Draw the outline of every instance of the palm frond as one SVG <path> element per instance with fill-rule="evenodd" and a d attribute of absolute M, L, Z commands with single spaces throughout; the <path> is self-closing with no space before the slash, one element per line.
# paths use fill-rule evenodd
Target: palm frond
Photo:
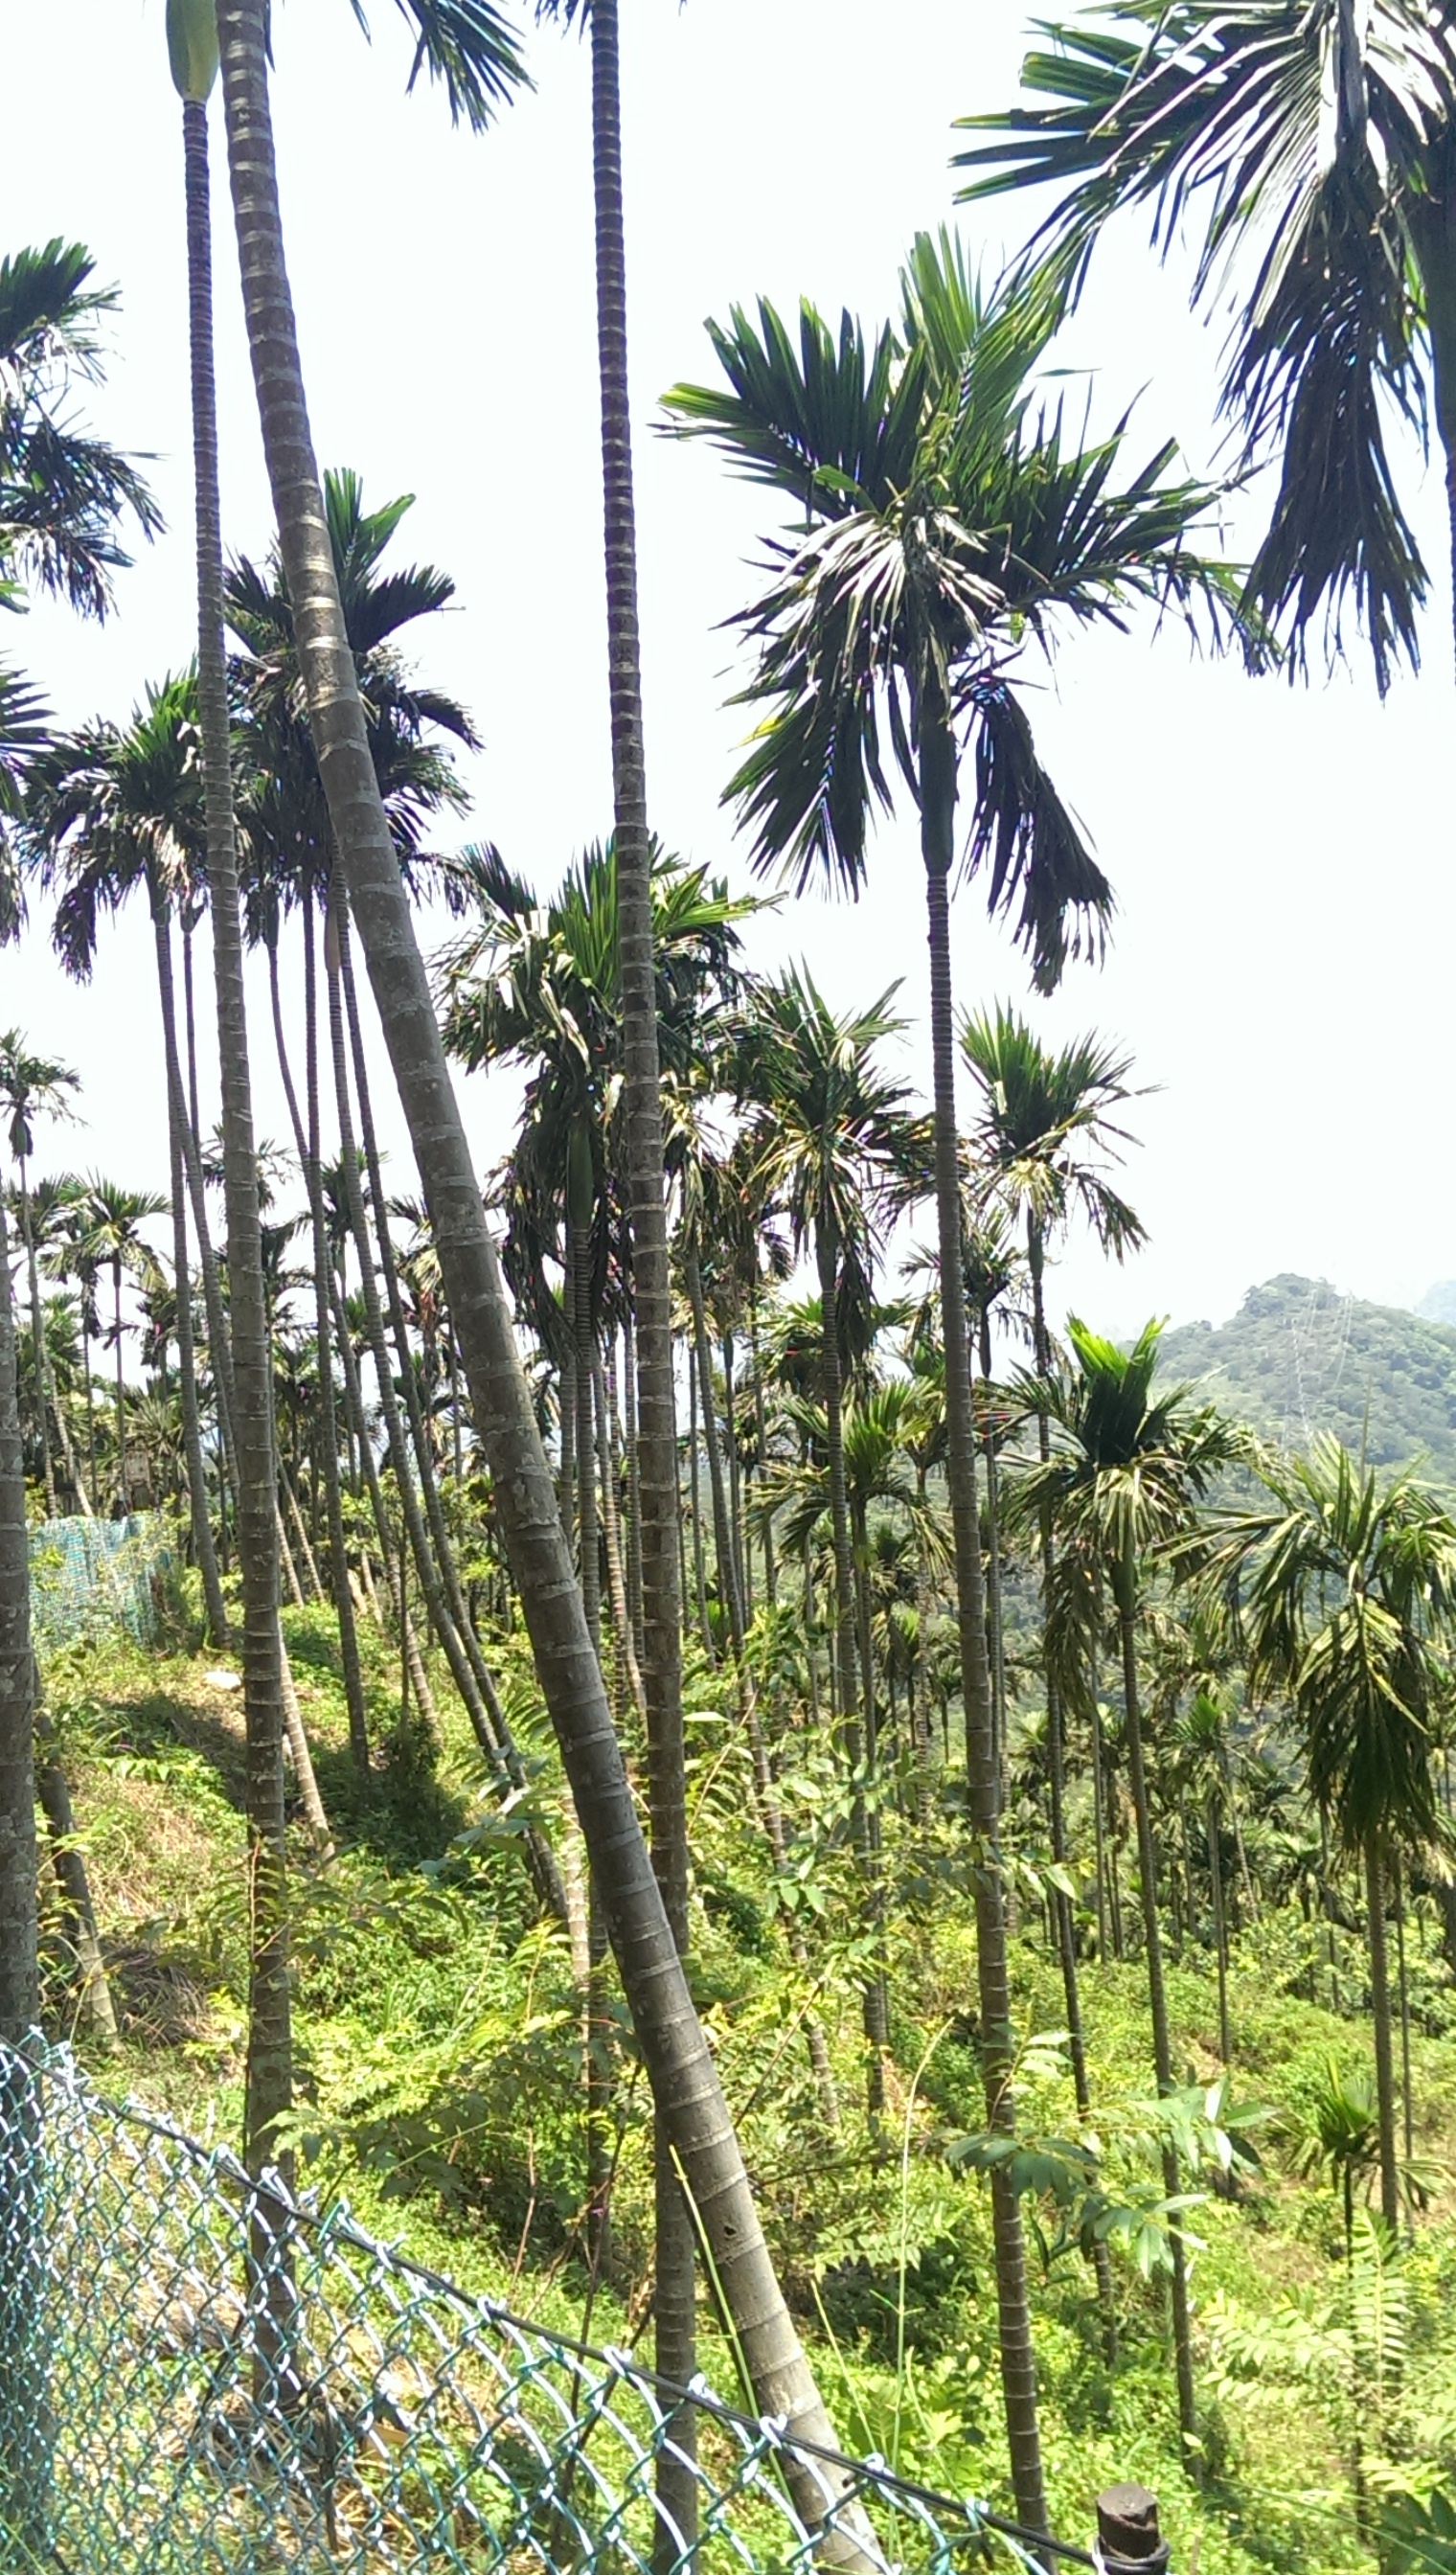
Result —
<path fill-rule="evenodd" d="M 395 0 L 417 40 L 408 85 L 412 91 L 422 71 L 444 86 L 453 123 L 464 118 L 475 132 L 483 131 L 520 89 L 533 87 L 522 53 L 519 30 L 488 0 Z M 350 0 L 357 22 L 368 37 L 369 25 L 361 0 Z"/>

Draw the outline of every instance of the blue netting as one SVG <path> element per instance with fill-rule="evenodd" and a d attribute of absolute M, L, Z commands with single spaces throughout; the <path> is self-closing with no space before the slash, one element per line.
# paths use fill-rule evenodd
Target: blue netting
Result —
<path fill-rule="evenodd" d="M 143 1645 L 156 1642 L 165 1622 L 168 1587 L 176 1568 L 170 1527 L 162 1512 L 153 1511 L 113 1520 L 76 1516 L 44 1521 L 32 1529 L 30 1539 L 32 1638 L 41 1656 L 73 1642 L 105 1639 L 124 1632 Z"/>

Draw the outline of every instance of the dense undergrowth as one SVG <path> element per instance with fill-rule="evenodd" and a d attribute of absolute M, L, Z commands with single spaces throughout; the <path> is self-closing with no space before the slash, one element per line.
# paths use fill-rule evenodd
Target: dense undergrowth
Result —
<path fill-rule="evenodd" d="M 1348 2260 L 1338 2194 L 1298 2164 L 1330 2061 L 1358 2069 L 1369 2052 L 1347 1961 L 1335 2011 L 1310 1932 L 1293 1906 L 1243 1930 L 1232 1959 L 1237 2097 L 1219 2115 L 1243 2145 L 1230 2176 L 1205 2156 L 1190 2208 L 1203 2456 L 1198 2484 L 1181 2475 L 1161 2279 L 1137 2267 L 1135 2215 L 1156 2208 L 1142 1964 L 1087 1963 L 1084 1988 L 1100 2189 L 1123 2213 L 1112 2239 L 1121 2346 L 1110 2368 L 1068 2178 L 1082 2151 L 1058 2028 L 1060 1980 L 1032 1902 L 1015 1945 L 1024 2149 L 1042 2157 L 1026 2201 L 1038 2246 L 1036 2327 L 1054 2527 L 1080 2539 L 1100 2485 L 1134 2475 L 1160 2491 L 1179 2575 L 1368 2567 L 1387 2495 L 1427 2491 L 1456 2465 L 1456 2007 L 1429 1928 L 1412 1918 L 1413 2090 L 1424 2201 L 1410 2243 L 1390 2248 L 1359 2203 Z M 291 1612 L 289 1643 L 339 1852 L 321 1869 L 299 1848 L 294 1890 L 301 2169 L 309 2188 L 346 2195 L 365 2223 L 538 2320 L 620 2342 L 649 2333 L 652 2185 L 647 2092 L 619 2019 L 611 2271 L 594 2280 L 586 2251 L 581 2029 L 568 1940 L 538 1920 L 516 1852 L 482 1799 L 470 1737 L 442 1683 L 448 1740 L 434 1751 L 398 1734 L 398 1673 L 383 1637 L 373 1640 L 369 1686 L 377 1740 L 392 1747 L 363 1794 L 351 1771 L 335 1646 L 325 1612 Z M 893 2059 L 879 2135 L 864 2116 L 857 1939 L 823 1927 L 856 1920 L 828 1774 L 784 1766 L 806 1859 L 791 1896 L 775 1892 L 752 1810 L 746 1755 L 712 1671 L 691 1673 L 696 1984 L 744 2139 L 774 2253 L 829 2390 L 842 2441 L 948 2489 L 1005 2495 L 987 2193 L 958 2147 L 979 2128 L 970 1884 L 954 1818 L 921 1826 L 886 1808 Z M 238 2132 L 245 2018 L 241 1704 L 212 1657 L 177 1646 L 161 1653 L 97 1645 L 57 1657 L 48 1674 L 123 2034 L 121 2055 L 94 2068 L 108 2090 L 133 2090 L 199 2131 Z M 1191 2084 L 1219 2075 L 1216 1988 L 1207 1952 L 1190 1936 L 1169 1974 L 1179 2064 Z M 561 1838 L 566 1820 L 519 1639 L 502 1647 L 513 1712 L 540 1761 L 534 1794 Z M 825 2023 L 844 2115 L 840 2146 L 826 2152 L 803 2035 L 810 2009 Z M 48 2014 L 59 2031 L 75 2007 L 53 1903 Z M 790 1900 L 810 1929 L 808 1976 L 792 1967 L 776 1911 Z M 705 2367 L 726 2392 L 734 2374 L 705 2297 Z"/>

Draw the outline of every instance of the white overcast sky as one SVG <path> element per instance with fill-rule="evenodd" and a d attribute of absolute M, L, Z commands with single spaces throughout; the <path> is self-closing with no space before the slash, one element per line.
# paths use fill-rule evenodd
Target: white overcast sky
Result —
<path fill-rule="evenodd" d="M 1436 575 L 1424 674 L 1380 706 L 1363 668 L 1303 691 L 1192 660 L 1178 636 L 1071 639 L 1035 710 L 1042 747 L 1117 888 L 1116 944 L 1103 971 L 1073 970 L 1053 1004 L 1028 997 L 1024 968 L 966 893 L 954 915 L 958 999 L 1014 998 L 1052 1036 L 1094 1026 L 1126 1042 L 1147 1085 L 1129 1187 L 1152 1241 L 1122 1275 L 1073 1245 L 1060 1275 L 1065 1299 L 1118 1332 L 1153 1312 L 1223 1318 L 1252 1282 L 1293 1269 L 1357 1293 L 1405 1302 L 1456 1270 L 1456 1217 L 1446 1169 L 1453 913 L 1449 656 L 1438 475 L 1410 458 L 1408 481 Z M 427 637 L 429 671 L 469 702 L 484 737 L 471 824 L 545 889 L 581 843 L 611 827 L 591 234 L 588 61 L 581 43 L 547 28 L 530 39 L 537 88 L 484 140 L 453 134 L 439 98 L 402 95 L 409 54 L 391 0 L 372 0 L 373 50 L 357 37 L 347 0 L 278 0 L 275 108 L 293 281 L 320 459 L 361 469 L 371 501 L 417 493 L 404 544 L 455 574 L 460 606 Z M 1012 95 L 1027 9 L 1002 0 L 629 0 L 624 12 L 629 234 L 650 792 L 655 827 L 670 844 L 744 877 L 720 797 L 742 719 L 724 711 L 731 649 L 720 623 L 745 599 L 763 506 L 710 458 L 651 436 L 658 396 L 675 379 L 712 372 L 702 319 L 760 292 L 883 316 L 909 236 L 952 215 L 951 119 Z M 163 0 L 53 0 L 7 26 L 8 144 L 0 166 L 0 249 L 59 233 L 85 240 L 125 297 L 96 426 L 148 455 L 172 532 L 122 579 L 119 616 L 98 633 L 47 607 L 4 631 L 66 721 L 126 712 L 145 684 L 189 657 L 192 607 L 179 112 L 166 70 Z M 54 1152 L 140 1184 L 166 1182 L 150 943 L 140 918 L 111 934 L 93 988 L 67 988 L 37 928 L 0 962 L 0 1018 L 80 1068 L 87 1125 Z M 1091 370 L 1099 418 L 1135 399 L 1134 449 L 1177 436 L 1195 468 L 1211 459 L 1214 334 L 1191 323 L 1133 227 L 1107 247 L 1066 357 Z M 751 934 L 761 962 L 802 954 L 835 1003 L 867 1001 L 898 976 L 905 1010 L 924 1022 L 923 890 L 909 823 L 882 832 L 862 903 L 802 902 Z M 256 553 L 270 532 L 220 152 L 215 155 L 225 500 L 229 543 Z M 475 1079 L 467 1109 L 483 1162 L 503 1148 L 516 1086 Z M 261 1131 L 285 1127 L 262 1010 L 254 1043 Z M 966 233 L 994 262 L 1020 214 L 966 209 Z M 391 1149 L 397 1187 L 411 1180 L 398 1124 Z M 905 1064 L 925 1077 L 918 1029 Z"/>

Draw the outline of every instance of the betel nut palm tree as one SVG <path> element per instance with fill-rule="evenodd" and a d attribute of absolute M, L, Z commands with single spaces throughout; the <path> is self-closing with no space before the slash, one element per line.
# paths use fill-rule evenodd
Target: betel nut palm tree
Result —
<path fill-rule="evenodd" d="M 1114 1601 L 1120 1642 L 1129 1778 L 1137 1835 L 1155 2073 L 1161 2095 L 1173 2089 L 1173 2067 L 1157 1897 L 1158 1871 L 1148 1790 L 1138 1654 L 1147 1559 L 1187 1535 L 1195 1507 L 1216 1477 L 1241 1451 L 1241 1435 L 1210 1406 L 1193 1404 L 1185 1387 L 1154 1387 L 1161 1327 L 1149 1322 L 1128 1352 L 1068 1318 L 1072 1363 L 1021 1377 L 1018 1388 L 1025 1411 L 1048 1426 L 1047 1454 L 1027 1463 L 1014 1488 L 1015 1513 L 1029 1530 L 1048 1526 L 1072 1556 L 1092 1562 Z M 1175 2216 L 1171 2235 L 1173 2336 L 1180 2430 L 1191 2450 L 1196 2428 L 1185 2252 Z M 1166 2197 L 1175 2209 L 1180 2185 L 1176 2148 L 1165 2138 L 1162 2151 Z"/>
<path fill-rule="evenodd" d="M 64 599 L 83 615 L 101 618 L 111 603 L 113 575 L 128 562 L 117 533 L 128 515 L 149 535 L 161 521 L 136 465 L 84 428 L 73 409 L 76 386 L 102 378 L 101 322 L 115 308 L 115 293 L 92 285 L 93 263 L 85 247 L 56 240 L 0 258 L 0 602 L 19 609 L 29 586 Z M 28 1543 L 4 1207 L 0 1201 L 0 2038 L 16 2040 L 34 2024 L 38 2010 L 32 1745 L 33 1697 L 28 1598 Z M 0 838 L 6 863 L 0 883 L 0 942 L 17 936 L 23 915 L 9 826 L 17 813 L 27 771 L 46 736 L 45 716 L 37 694 L 8 667 L 0 681 Z"/>
<path fill-rule="evenodd" d="M 217 29 L 204 0 L 168 0 L 166 28 L 173 81 L 182 100 L 198 617 L 198 690 L 220 1078 L 230 1302 L 231 1414 L 237 1490 L 237 1541 L 242 1593 L 249 1848 L 250 1936 L 249 2026 L 244 2115 L 245 2152 L 254 2171 L 285 2154 L 272 2143 L 293 2096 L 284 1805 L 284 1685 L 272 1400 L 272 1357 L 266 1300 L 244 983 L 244 953 L 233 787 L 224 616 L 224 573 L 213 336 L 211 227 L 207 102 L 219 68 Z"/>
<path fill-rule="evenodd" d="M 1023 1225 L 1031 1308 L 1033 1365 L 1042 1374 L 1052 1365 L 1043 1277 L 1050 1246 L 1077 1212 L 1089 1223 L 1102 1248 L 1119 1261 L 1145 1239 L 1139 1219 L 1111 1185 L 1108 1167 L 1127 1140 L 1110 1114 L 1133 1096 L 1127 1086 L 1128 1063 L 1095 1037 L 1083 1037 L 1052 1052 L 1015 1013 L 999 1005 L 993 1011 L 967 1015 L 961 1030 L 961 1054 L 972 1079 L 973 1108 L 967 1138 L 979 1192 Z M 1060 1888 L 1053 1891 L 1078 2113 L 1085 2123 L 1090 2111 L 1071 1898 Z M 1052 1858 L 1066 1867 L 1063 1713 L 1054 1656 L 1045 1659 L 1046 1731 Z M 1110 2265 L 1104 2243 L 1097 2248 L 1099 2290 L 1109 2339 L 1114 2338 Z M 1041 1531 L 1043 1579 L 1049 1597 L 1054 1587 L 1054 1534 L 1048 1522 Z M 1048 1453 L 1048 1425 L 1038 1416 L 1038 1441 L 1043 1461 Z"/>
<path fill-rule="evenodd" d="M 855 1779 L 855 1829 L 876 1909 L 882 1901 L 877 1889 L 873 1686 L 856 1606 L 851 1527 L 845 1480 L 839 1293 L 867 1288 L 879 1224 L 912 1156 L 908 1088 L 887 1075 L 875 1059 L 881 1046 L 905 1027 L 891 1009 L 893 986 L 866 1009 L 835 1014 L 802 966 L 756 987 L 739 1039 L 739 1081 L 752 1109 L 749 1130 L 750 1183 L 763 1198 L 782 1207 L 795 1253 L 811 1252 L 819 1287 L 821 1379 L 835 1588 L 834 1644 L 838 1707 L 851 1773 L 864 1769 L 870 1804 Z M 863 1999 L 870 2118 L 883 2108 L 889 2006 L 881 1967 L 873 1969 Z"/>
<path fill-rule="evenodd" d="M 433 1007 L 431 991 L 380 796 L 329 543 L 289 289 L 272 135 L 265 0 L 217 0 L 224 94 L 246 321 L 283 563 L 297 611 L 300 666 L 339 853 L 425 1195 L 484 1455 L 547 1706 L 556 1727 L 653 2091 L 724 2295 L 758 2403 L 807 2439 L 832 2445 L 832 2428 L 781 2295 L 715 2064 L 693 2002 L 637 1812 L 560 1519 L 555 1491 Z M 801 2510 L 823 2520 L 823 2479 L 805 2460 L 791 2469 Z M 511 74 L 503 67 L 481 105 L 484 114 Z"/>
<path fill-rule="evenodd" d="M 116 531 L 127 512 L 149 533 L 160 520 L 136 467 L 82 428 L 71 405 L 75 383 L 101 377 L 98 323 L 116 299 L 90 286 L 91 260 L 82 247 L 56 242 L 0 260 L 0 597 L 18 607 L 27 581 L 66 599 L 83 614 L 101 617 L 110 603 L 112 574 L 126 562 Z M 7 1225 L 0 1196 L 0 2039 L 17 2044 L 33 2029 L 39 2016 L 34 1759 L 35 1683 L 29 1612 L 29 1551 Z M 4 2350 L 0 2352 L 0 2520 L 23 2550 L 45 2545 L 47 2414 L 35 2361 L 41 2327 L 38 2300 L 45 2267 L 31 2230 L 38 2224 L 31 2131 L 40 2109 L 38 2092 L 13 2060 L 0 2107 L 0 2139 L 10 2141 L 0 2177 L 0 2279 L 5 2280 Z M 34 749 L 39 710 L 33 695 L 8 672 L 0 685 L 0 726 L 10 737 L 0 757 L 6 803 L 14 800 L 18 768 Z M 8 835 L 0 819 L 0 942 L 16 936 L 22 918 Z"/>
<path fill-rule="evenodd" d="M 113 1295 L 112 1333 L 114 1346 L 118 1507 L 123 1516 L 130 1506 L 123 1302 L 123 1284 L 126 1277 L 145 1278 L 154 1268 L 154 1260 L 141 1228 L 164 1211 L 168 1203 L 155 1194 L 137 1192 L 98 1175 L 87 1180 L 85 1202 L 85 1247 L 91 1257 L 110 1272 Z"/>
<path fill-rule="evenodd" d="M 972 1826 L 987 1862 L 977 1873 L 978 1962 L 988 2118 L 1010 2127 L 1012 2043 L 998 1851 L 998 1803 L 976 1498 L 975 1435 L 964 1303 L 948 913 L 963 762 L 973 769 L 965 868 L 985 879 L 991 913 L 1011 913 L 1039 986 L 1053 986 L 1069 953 L 1098 948 L 1111 891 L 1038 757 L 1017 681 L 1018 656 L 1033 643 L 1049 651 L 1062 625 L 1123 622 L 1132 601 L 1206 607 L 1221 636 L 1237 584 L 1189 544 L 1213 497 L 1201 485 L 1168 479 L 1169 447 L 1119 485 L 1126 427 L 1083 449 L 1068 439 L 1060 404 L 1036 405 L 1035 381 L 1057 318 L 1056 296 L 1036 279 L 982 290 L 953 239 L 918 237 L 902 280 L 902 316 L 870 342 L 846 313 L 836 335 L 809 304 L 800 307 L 798 346 L 771 304 L 709 328 L 727 386 L 680 385 L 665 400 L 679 433 L 712 439 L 736 471 L 779 496 L 787 529 L 774 540 L 769 585 L 739 621 L 756 660 L 744 696 L 758 717 L 750 748 L 727 792 L 752 833 L 755 865 L 783 869 L 800 890 L 818 873 L 855 891 L 866 870 L 871 816 L 892 804 L 891 765 L 917 808 L 928 917 L 937 1218 L 951 1498 Z M 1029 2527 L 1046 2526 L 1021 2216 L 1008 2173 L 992 2172 L 1002 2371 L 1017 2509 Z"/>
<path fill-rule="evenodd" d="M 199 1410 L 188 1244 L 186 1158 L 190 1121 L 178 1040 L 173 963 L 173 924 L 179 914 L 185 926 L 201 907 L 204 893 L 205 815 L 195 675 L 188 673 L 152 688 L 125 728 L 100 722 L 56 739 L 33 768 L 27 803 L 26 854 L 56 898 L 51 941 L 70 975 L 86 982 L 92 973 L 102 915 L 118 911 L 138 888 L 145 892 L 152 924 L 167 1094 L 179 1374 L 194 1551 L 201 1573 L 211 1635 L 216 1646 L 227 1643 L 228 1625 L 211 1525 Z M 214 1354 L 221 1370 L 227 1354 Z"/>
<path fill-rule="evenodd" d="M 1385 1474 L 1323 1435 L 1303 1458 L 1259 1457 L 1257 1470 L 1271 1497 L 1269 1506 L 1228 1516 L 1208 1551 L 1201 1579 L 1225 1592 L 1246 1648 L 1250 1692 L 1280 1690 L 1293 1702 L 1312 1794 L 1344 1849 L 1361 1863 L 1365 1879 L 1383 2219 L 1393 2230 L 1399 2221 L 1399 2179 L 1385 1911 L 1389 1875 L 1398 1856 L 1440 1840 L 1432 1717 L 1449 1690 L 1452 1642 L 1456 1637 L 1456 1521 L 1438 1496 L 1408 1473 Z"/>
<path fill-rule="evenodd" d="M 1021 74 L 1029 99 L 1009 111 L 960 120 L 977 137 L 955 159 L 974 174 L 967 197 L 1032 186 L 1057 192 L 1034 242 L 1077 292 L 1097 235 L 1120 208 L 1148 208 L 1160 256 L 1194 238 L 1191 301 L 1211 315 L 1237 297 L 1223 358 L 1222 411 L 1242 437 L 1245 466 L 1276 465 L 1274 504 L 1248 580 L 1251 598 L 1290 634 L 1297 668 L 1317 616 L 1338 650 L 1342 606 L 1352 594 L 1383 692 L 1399 655 L 1417 659 L 1417 614 L 1428 578 L 1404 504 L 1389 432 L 1398 424 L 1423 444 L 1429 408 L 1443 451 L 1451 547 L 1456 562 L 1456 23 L 1449 6 L 1406 0 L 1117 0 L 1044 25 Z"/>

